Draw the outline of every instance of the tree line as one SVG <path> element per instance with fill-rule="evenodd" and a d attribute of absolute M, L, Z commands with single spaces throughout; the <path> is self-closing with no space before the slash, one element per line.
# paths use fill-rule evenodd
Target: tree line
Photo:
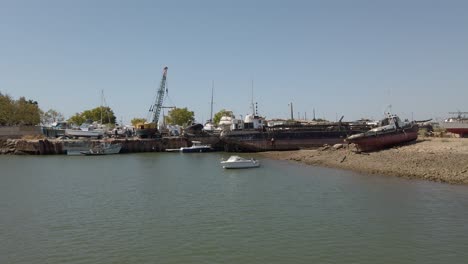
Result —
<path fill-rule="evenodd" d="M 48 124 L 65 120 L 64 115 L 55 110 L 51 109 L 45 112 L 40 109 L 37 101 L 32 100 L 21 97 L 17 100 L 6 94 L 0 93 L 0 126 L 31 125 Z M 116 117 L 112 109 L 108 106 L 104 107 L 103 106 L 77 113 L 70 117 L 67 121 L 76 125 L 80 125 L 87 121 L 95 121 L 113 125 L 116 124 Z M 165 123 L 170 124 L 175 124 L 183 126 L 189 125 L 195 121 L 194 112 L 186 108 L 177 108 L 170 110 L 164 118 Z M 216 125 L 222 116 L 226 115 L 233 116 L 232 112 L 223 109 L 214 115 L 213 121 Z M 131 121 L 133 125 L 146 122 L 147 120 L 143 118 L 135 118 Z"/>
<path fill-rule="evenodd" d="M 38 105 L 38 101 L 28 100 L 24 97 L 20 97 L 18 100 L 14 100 L 11 96 L 4 94 L 0 93 L 0 125 L 4 126 L 27 125 L 36 125 L 40 123 L 41 115 L 41 111 Z"/>

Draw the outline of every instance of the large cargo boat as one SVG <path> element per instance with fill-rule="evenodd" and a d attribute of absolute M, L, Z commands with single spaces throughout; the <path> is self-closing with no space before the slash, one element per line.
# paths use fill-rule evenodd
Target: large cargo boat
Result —
<path fill-rule="evenodd" d="M 373 151 L 394 146 L 416 140 L 418 136 L 419 126 L 414 122 L 402 122 L 399 117 L 395 115 L 387 114 L 387 117 L 380 122 L 380 126 L 372 129 L 366 132 L 349 136 L 346 140 L 349 143 L 354 143 L 361 152 Z"/>
<path fill-rule="evenodd" d="M 345 122 L 326 122 L 307 124 L 303 124 L 296 122 L 292 122 L 270 126 L 267 126 L 264 119 L 255 115 L 247 115 L 244 122 L 234 121 L 231 130 L 224 130 L 220 136 L 221 140 L 224 144 L 225 151 L 244 152 L 254 152 L 278 150 L 297 150 L 303 148 L 309 148 L 320 147 L 326 144 L 332 145 L 339 143 L 343 143 L 345 138 L 350 135 L 364 132 L 372 128 L 367 125 L 355 125 Z"/>
<path fill-rule="evenodd" d="M 450 114 L 457 114 L 457 117 L 449 118 L 440 123 L 440 126 L 444 128 L 449 132 L 453 133 L 458 134 L 462 137 L 468 137 L 468 117 L 462 115 L 464 114 L 468 114 L 468 112 L 458 112 L 454 113 L 454 112 Z"/>

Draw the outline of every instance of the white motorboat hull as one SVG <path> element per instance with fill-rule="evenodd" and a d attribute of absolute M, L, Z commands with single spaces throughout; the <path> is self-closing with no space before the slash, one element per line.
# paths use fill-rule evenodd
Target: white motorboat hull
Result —
<path fill-rule="evenodd" d="M 121 145 L 119 144 L 111 144 L 113 145 L 108 145 L 98 148 L 71 148 L 67 149 L 67 155 L 72 156 L 94 155 L 102 155 L 119 154 L 121 149 Z"/>
<path fill-rule="evenodd" d="M 101 148 L 95 149 L 91 149 L 87 151 L 82 151 L 80 152 L 84 155 L 104 155 L 117 154 L 119 153 L 121 149 L 121 145 L 120 145 L 114 144 L 116 145 L 111 145 L 105 146 Z"/>
<path fill-rule="evenodd" d="M 71 129 L 66 129 L 65 131 L 65 135 L 75 137 L 101 137 L 104 135 L 104 131 L 102 130 L 88 130 L 90 131 Z"/>
<path fill-rule="evenodd" d="M 248 160 L 244 161 L 234 161 L 236 162 L 222 161 L 221 163 L 222 167 L 226 169 L 234 169 L 251 168 L 255 168 L 260 166 L 260 165 L 259 161 L 255 160 Z"/>

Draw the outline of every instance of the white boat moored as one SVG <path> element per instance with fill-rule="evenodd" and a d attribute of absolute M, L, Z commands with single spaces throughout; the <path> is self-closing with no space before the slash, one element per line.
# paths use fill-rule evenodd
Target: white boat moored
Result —
<path fill-rule="evenodd" d="M 190 147 L 182 147 L 180 148 L 180 152 L 185 153 L 194 153 L 209 152 L 213 151 L 213 150 L 210 145 L 204 145 L 199 141 L 192 141 L 192 144 L 194 144 Z"/>
<path fill-rule="evenodd" d="M 86 151 L 80 151 L 81 154 L 86 155 L 102 155 L 117 154 L 120 152 L 121 148 L 121 144 L 112 144 L 104 142 Z"/>
<path fill-rule="evenodd" d="M 221 161 L 221 165 L 226 169 L 231 169 L 248 168 L 252 168 L 259 167 L 260 163 L 259 161 L 252 158 L 250 159 L 246 159 L 239 156 L 230 156 L 229 159 Z"/>

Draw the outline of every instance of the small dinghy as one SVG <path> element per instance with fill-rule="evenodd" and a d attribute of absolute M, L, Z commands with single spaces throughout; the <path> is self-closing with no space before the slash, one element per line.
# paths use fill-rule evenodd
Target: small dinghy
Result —
<path fill-rule="evenodd" d="M 221 161 L 221 165 L 226 169 L 233 169 L 248 168 L 252 168 L 259 167 L 260 163 L 259 161 L 252 158 L 250 159 L 246 159 L 239 156 L 230 156 L 229 159 Z"/>

